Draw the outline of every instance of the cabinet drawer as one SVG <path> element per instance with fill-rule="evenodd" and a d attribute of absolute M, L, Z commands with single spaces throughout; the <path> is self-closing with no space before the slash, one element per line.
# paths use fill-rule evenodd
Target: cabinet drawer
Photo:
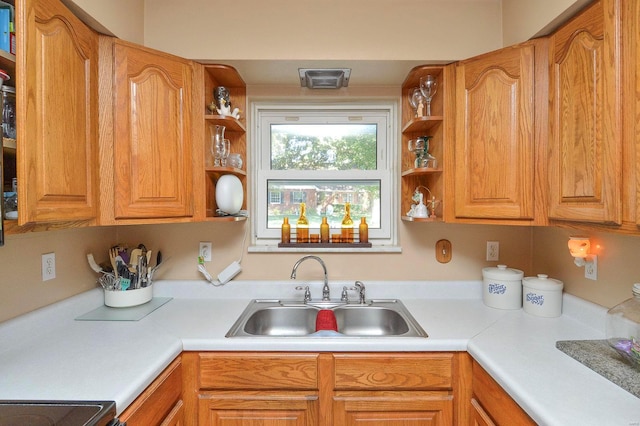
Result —
<path fill-rule="evenodd" d="M 199 385 L 201 389 L 318 389 L 317 354 L 289 353 L 267 353 L 263 354 L 233 353 L 216 354 L 207 353 L 200 354 Z"/>
<path fill-rule="evenodd" d="M 453 354 L 436 353 L 430 354 L 386 353 L 388 354 L 334 354 L 335 364 L 335 389 L 345 390 L 354 389 L 398 390 L 439 390 L 452 389 Z"/>

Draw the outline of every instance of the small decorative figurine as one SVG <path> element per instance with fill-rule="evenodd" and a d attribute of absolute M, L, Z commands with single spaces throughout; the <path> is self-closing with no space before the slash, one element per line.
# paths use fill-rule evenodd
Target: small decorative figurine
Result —
<path fill-rule="evenodd" d="M 223 100 L 221 100 L 221 104 L 220 108 L 216 108 L 216 110 L 220 115 L 225 116 L 231 116 L 237 119 L 241 118 L 240 117 L 240 109 L 236 107 L 231 112 L 231 108 L 229 104 L 228 106 L 226 102 L 223 98 Z"/>
<path fill-rule="evenodd" d="M 418 202 L 412 207 L 413 213 L 412 217 L 419 218 L 424 218 L 428 217 L 427 207 L 423 202 L 424 196 L 421 192 L 416 189 L 412 198 L 413 202 Z"/>
<path fill-rule="evenodd" d="M 214 87 L 213 97 L 216 108 L 222 108 L 222 101 L 224 100 L 226 105 L 230 106 L 231 104 L 230 99 L 230 95 L 229 91 L 226 87 L 222 86 Z"/>

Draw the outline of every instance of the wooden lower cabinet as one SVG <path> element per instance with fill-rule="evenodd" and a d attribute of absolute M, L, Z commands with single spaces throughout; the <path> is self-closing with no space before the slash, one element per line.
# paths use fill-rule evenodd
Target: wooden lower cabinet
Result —
<path fill-rule="evenodd" d="M 471 368 L 470 356 L 465 353 L 339 353 L 232 352 L 186 352 L 182 355 L 185 368 L 184 394 L 186 425 L 214 426 L 278 426 L 282 425 L 309 426 L 356 425 L 364 422 L 383 426 L 438 425 L 468 424 Z"/>
<path fill-rule="evenodd" d="M 208 392 L 201 394 L 198 403 L 198 425 L 232 426 L 241 425 L 275 425 L 308 426 L 317 425 L 318 409 L 318 398 L 317 394 L 307 392 L 285 391 L 243 391 L 226 391 Z"/>
<path fill-rule="evenodd" d="M 127 426 L 184 426 L 184 405 L 182 399 L 182 388 L 183 378 L 181 357 L 177 357 L 157 378 L 119 417 L 120 421 L 126 422 Z"/>
<path fill-rule="evenodd" d="M 474 361 L 472 367 L 473 374 L 472 385 L 473 392 L 470 407 L 470 411 L 471 425 L 478 426 L 492 425 L 499 426 L 528 426 L 537 424 L 526 413 L 478 363 Z"/>
<path fill-rule="evenodd" d="M 453 390 L 454 353 L 415 354 L 411 353 L 388 353 L 367 354 L 339 353 L 334 355 L 333 417 L 335 425 L 354 425 L 363 422 L 384 425 L 453 425 Z"/>
<path fill-rule="evenodd" d="M 388 391 L 376 392 L 361 392 L 335 392 L 334 397 L 334 425 L 342 425 L 346 426 L 357 425 L 364 423 L 391 426 L 430 425 L 453 425 L 453 397 L 447 393 L 437 392 L 408 392 Z"/>

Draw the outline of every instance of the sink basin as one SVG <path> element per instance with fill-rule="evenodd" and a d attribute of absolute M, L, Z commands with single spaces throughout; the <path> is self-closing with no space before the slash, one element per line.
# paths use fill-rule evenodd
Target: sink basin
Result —
<path fill-rule="evenodd" d="M 315 323 L 318 310 L 314 308 L 302 306 L 273 306 L 259 309 L 255 311 L 249 316 L 244 324 L 243 331 L 250 335 L 283 336 L 303 336 L 315 332 Z"/>
<path fill-rule="evenodd" d="M 362 307 L 346 306 L 334 310 L 340 332 L 347 335 L 356 336 L 375 336 L 398 335 L 404 335 L 409 332 L 410 328 L 406 320 L 395 310 L 389 308 L 368 306 Z"/>
<path fill-rule="evenodd" d="M 319 309 L 332 309 L 336 317 L 338 332 L 335 336 L 358 337 L 429 337 L 426 333 L 414 319 L 400 300 L 371 300 L 364 304 L 350 304 L 342 302 L 310 302 L 306 304 L 298 301 L 276 300 L 252 300 L 225 337 L 295 337 L 314 336 L 316 317 Z"/>

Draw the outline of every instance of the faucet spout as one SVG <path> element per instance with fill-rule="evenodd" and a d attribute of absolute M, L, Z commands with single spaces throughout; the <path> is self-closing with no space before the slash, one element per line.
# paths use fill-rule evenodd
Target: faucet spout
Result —
<path fill-rule="evenodd" d="M 313 259 L 319 262 L 323 268 L 324 274 L 324 283 L 322 293 L 322 301 L 330 301 L 330 290 L 328 284 L 328 275 L 326 266 L 324 262 L 320 257 L 312 255 L 308 255 L 301 258 L 294 264 L 290 278 L 295 279 L 296 277 L 297 269 L 301 263 L 308 259 Z"/>

